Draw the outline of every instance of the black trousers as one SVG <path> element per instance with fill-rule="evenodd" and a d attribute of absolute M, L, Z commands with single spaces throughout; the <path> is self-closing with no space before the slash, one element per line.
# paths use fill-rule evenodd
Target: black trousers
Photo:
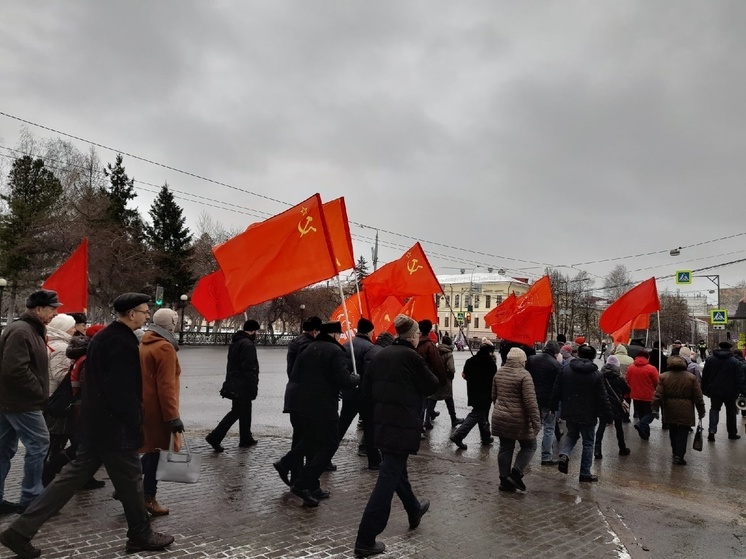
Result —
<path fill-rule="evenodd" d="M 614 417 L 613 421 L 616 433 L 618 445 L 620 451 L 626 448 L 625 437 L 623 426 L 623 415 L 619 415 Z M 607 424 L 602 421 L 600 421 L 596 432 L 595 445 L 595 454 L 602 454 L 602 444 Z"/>
<path fill-rule="evenodd" d="M 33 538 L 45 522 L 63 508 L 79 489 L 92 477 L 103 463 L 124 510 L 128 526 L 127 536 L 131 541 L 145 541 L 152 533 L 144 501 L 141 463 L 137 451 L 107 451 L 90 449 L 80 445 L 75 459 L 65 467 L 40 496 L 30 503 L 25 513 L 14 521 L 11 527 L 28 538 Z"/>
<path fill-rule="evenodd" d="M 380 454 L 374 444 L 373 414 L 372 403 L 361 400 L 355 400 L 343 399 L 342 408 L 340 412 L 339 427 L 339 442 L 343 439 L 355 416 L 359 414 L 363 424 L 364 440 L 369 466 L 378 466 L 380 463 Z"/>
<path fill-rule="evenodd" d="M 252 400 L 239 400 L 237 399 L 232 401 L 232 405 L 231 409 L 218 424 L 211 434 L 212 438 L 218 443 L 222 441 L 235 422 L 239 421 L 239 444 L 248 444 L 253 438 L 251 430 L 252 416 Z"/>
<path fill-rule="evenodd" d="M 311 446 L 303 441 L 302 436 L 303 431 L 302 424 L 306 419 L 290 412 L 290 419 L 293 431 L 291 446 L 291 450 L 278 461 L 291 472 L 291 480 L 297 480 L 304 463 L 309 463 L 314 450 Z"/>
<path fill-rule="evenodd" d="M 356 545 L 367 546 L 373 546 L 377 535 L 383 532 L 388 522 L 394 493 L 396 492 L 410 518 L 420 511 L 420 505 L 412 490 L 408 479 L 407 466 L 408 454 L 395 454 L 383 452 L 383 459 L 377 482 L 369 498 L 360 523 L 357 536 Z"/>
<path fill-rule="evenodd" d="M 721 407 L 725 405 L 726 415 L 726 426 L 728 435 L 737 435 L 737 414 L 736 397 L 724 399 L 714 396 L 710 396 L 711 406 L 709 413 L 709 427 L 708 432 L 713 434 L 717 433 L 717 429 Z"/>
<path fill-rule="evenodd" d="M 690 427 L 685 425 L 679 425 L 669 424 L 669 433 L 673 455 L 680 458 L 683 458 L 687 449 L 687 441 Z"/>
<path fill-rule="evenodd" d="M 311 458 L 301 469 L 297 480 L 294 480 L 294 486 L 300 489 L 314 490 L 320 487 L 319 479 L 336 452 L 339 442 L 338 420 L 332 420 L 303 417 L 294 427 L 300 430 L 298 448 L 297 452 L 300 457 L 308 450 Z"/>

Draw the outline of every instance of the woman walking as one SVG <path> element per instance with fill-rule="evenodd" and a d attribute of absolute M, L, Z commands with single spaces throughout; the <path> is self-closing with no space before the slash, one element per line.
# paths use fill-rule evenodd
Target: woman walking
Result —
<path fill-rule="evenodd" d="M 525 368 L 527 358 L 524 351 L 514 346 L 508 353 L 506 361 L 494 377 L 492 388 L 492 399 L 494 406 L 492 417 L 492 434 L 499 436 L 500 444 L 498 462 L 500 483 L 499 490 L 513 493 L 517 488 L 524 492 L 526 487 L 522 480 L 525 470 L 536 450 L 536 439 L 541 427 L 540 414 L 532 378 Z M 513 458 L 516 441 L 521 445 L 513 463 Z"/>
<path fill-rule="evenodd" d="M 669 427 L 669 433 L 673 456 L 673 463 L 677 465 L 686 465 L 684 458 L 686 450 L 689 428 L 695 425 L 695 406 L 700 420 L 705 417 L 705 408 L 702 391 L 695 376 L 687 371 L 687 363 L 685 359 L 679 356 L 673 356 L 668 358 L 668 369 L 660 378 L 657 386 L 652 404 L 652 411 L 656 416 L 662 407 L 663 420 Z"/>
<path fill-rule="evenodd" d="M 604 376 L 604 383 L 611 407 L 619 450 L 619 455 L 624 456 L 629 455 L 631 451 L 626 445 L 623 424 L 625 414 L 623 403 L 630 392 L 630 388 L 625 379 L 621 376 L 619 359 L 613 355 L 608 358 L 601 372 Z M 607 424 L 600 421 L 596 433 L 594 455 L 595 459 L 602 459 L 602 443 Z"/>

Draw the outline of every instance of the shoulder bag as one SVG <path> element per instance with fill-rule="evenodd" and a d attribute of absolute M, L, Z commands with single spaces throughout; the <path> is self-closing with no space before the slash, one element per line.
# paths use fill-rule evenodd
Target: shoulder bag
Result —
<path fill-rule="evenodd" d="M 610 393 L 613 394 L 615 399 L 621 406 L 622 411 L 624 415 L 629 414 L 630 409 L 630 405 L 625 399 L 620 398 L 609 382 L 608 379 L 604 378 L 604 382 L 605 381 Z"/>
<path fill-rule="evenodd" d="M 174 451 L 174 433 L 170 435 L 169 450 L 161 450 L 156 473 L 156 480 L 161 481 L 168 481 L 184 483 L 196 483 L 200 475 L 201 462 L 202 454 L 191 451 L 187 437 L 182 433 L 183 450 L 178 453 Z"/>
<path fill-rule="evenodd" d="M 693 447 L 692 445 L 693 450 L 699 451 L 703 451 L 703 430 L 701 418 L 698 423 L 693 441 Z"/>

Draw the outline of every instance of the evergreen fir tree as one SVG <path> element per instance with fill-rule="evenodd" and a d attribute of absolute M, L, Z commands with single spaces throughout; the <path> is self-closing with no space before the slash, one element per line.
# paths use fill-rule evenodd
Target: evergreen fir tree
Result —
<path fill-rule="evenodd" d="M 355 268 L 356 280 L 358 284 L 358 288 L 362 290 L 362 280 L 369 275 L 368 266 L 367 262 L 362 255 L 358 260 Z"/>
<path fill-rule="evenodd" d="M 166 183 L 160 191 L 149 211 L 153 225 L 145 225 L 147 241 L 153 252 L 153 262 L 156 270 L 155 279 L 158 284 L 164 286 L 164 301 L 176 303 L 182 293 L 187 293 L 196 282 L 191 271 L 191 263 L 193 252 L 192 235 L 186 226 L 182 208 L 176 204 L 172 193 Z"/>
<path fill-rule="evenodd" d="M 121 226 L 128 230 L 139 230 L 143 224 L 137 211 L 127 208 L 127 204 L 137 196 L 134 190 L 134 178 L 129 178 L 123 165 L 123 158 L 121 154 L 117 154 L 114 165 L 108 164 L 104 172 L 111 182 L 105 192 L 109 201 L 109 207 L 107 213 L 107 217 L 109 221 Z"/>

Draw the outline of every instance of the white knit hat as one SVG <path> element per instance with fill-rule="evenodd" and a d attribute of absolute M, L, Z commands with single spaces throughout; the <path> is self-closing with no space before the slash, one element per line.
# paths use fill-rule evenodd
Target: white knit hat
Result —
<path fill-rule="evenodd" d="M 394 320 L 395 329 L 399 337 L 403 339 L 410 339 L 416 336 L 419 337 L 419 333 L 420 331 L 418 323 L 406 315 L 400 314 Z"/>
<path fill-rule="evenodd" d="M 55 316 L 49 324 L 48 327 L 52 328 L 59 331 L 66 332 L 71 329 L 75 327 L 75 320 L 72 316 L 63 313 Z"/>

